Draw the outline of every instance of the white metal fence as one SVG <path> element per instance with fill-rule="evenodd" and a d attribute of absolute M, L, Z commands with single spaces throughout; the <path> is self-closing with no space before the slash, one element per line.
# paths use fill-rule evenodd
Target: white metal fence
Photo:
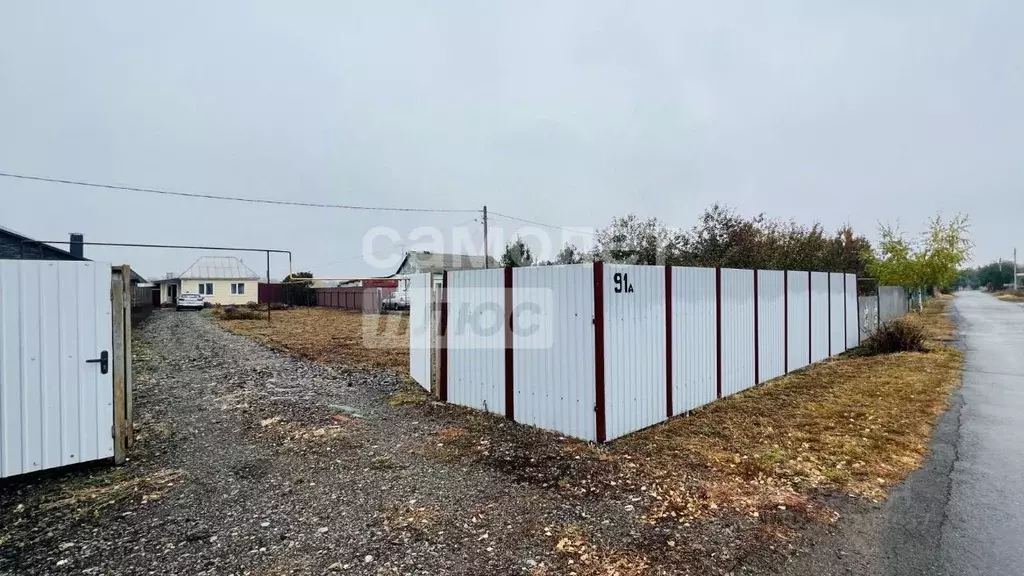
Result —
<path fill-rule="evenodd" d="M 599 442 L 620 437 L 844 351 L 859 344 L 857 282 L 853 275 L 810 272 L 594 264 L 447 272 L 444 279 L 437 391 L 442 400 L 499 414 L 516 421 Z M 421 323 L 411 321 L 413 342 L 429 340 L 415 333 Z M 422 363 L 413 359 L 416 379 L 422 382 Z M 417 296 L 410 294 L 416 316 Z"/>
<path fill-rule="evenodd" d="M 114 456 L 114 388 L 115 358 L 112 338 L 111 265 L 91 262 L 0 260 L 0 477 L 4 477 Z"/>

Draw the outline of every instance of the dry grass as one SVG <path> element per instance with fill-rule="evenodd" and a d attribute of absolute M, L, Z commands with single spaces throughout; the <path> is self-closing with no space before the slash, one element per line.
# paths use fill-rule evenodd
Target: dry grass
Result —
<path fill-rule="evenodd" d="M 680 418 L 612 444 L 612 453 L 630 463 L 622 469 L 639 482 L 644 479 L 654 505 L 650 519 L 696 517 L 725 506 L 754 516 L 792 506 L 827 519 L 828 511 L 814 509 L 806 497 L 821 488 L 879 498 L 921 464 L 927 453 L 933 423 L 946 407 L 948 393 L 959 383 L 962 354 L 946 344 L 955 331 L 952 322 L 944 313 L 948 297 L 931 301 L 919 318 L 929 333 L 928 351 L 866 357 L 852 354 L 831 360 L 713 404 L 686 418 Z"/>
<path fill-rule="evenodd" d="M 126 500 L 138 498 L 144 503 L 160 499 L 183 475 L 183 471 L 171 469 L 160 470 L 146 476 L 135 476 L 126 469 L 118 468 L 107 473 L 92 477 L 81 482 L 69 484 L 57 494 L 54 499 L 43 503 L 39 509 L 44 512 L 60 508 L 71 508 L 79 516 L 98 516 L 103 509 Z"/>
<path fill-rule="evenodd" d="M 409 364 L 408 316 L 367 314 L 352 311 L 311 307 L 274 311 L 269 322 L 264 318 L 247 320 L 218 320 L 227 330 L 253 338 L 270 347 L 300 355 L 320 363 L 352 367 L 390 368 L 407 373 Z"/>
<path fill-rule="evenodd" d="M 1019 290 L 1015 291 L 1011 289 L 1005 289 L 992 293 L 1000 300 L 1016 302 L 1024 302 L 1024 290 Z"/>
<path fill-rule="evenodd" d="M 639 554 L 612 549 L 594 544 L 581 526 L 570 525 L 545 528 L 545 535 L 553 537 L 557 542 L 554 547 L 560 561 L 564 562 L 564 566 L 553 568 L 558 571 L 553 571 L 546 566 L 540 566 L 531 571 L 531 576 L 545 576 L 556 573 L 567 573 L 579 576 L 638 576 L 651 573 L 651 565 L 648 559 Z"/>

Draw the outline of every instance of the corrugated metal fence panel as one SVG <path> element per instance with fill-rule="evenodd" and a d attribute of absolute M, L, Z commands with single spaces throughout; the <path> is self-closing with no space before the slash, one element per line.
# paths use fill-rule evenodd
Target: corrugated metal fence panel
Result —
<path fill-rule="evenodd" d="M 431 319 L 431 288 L 430 274 L 416 274 L 409 277 L 408 293 L 409 297 L 410 374 L 413 379 L 429 392 L 431 388 L 431 344 L 432 340 Z"/>
<path fill-rule="evenodd" d="M 0 477 L 4 477 L 113 456 L 113 369 L 101 375 L 98 364 L 87 364 L 85 360 L 98 357 L 103 350 L 112 355 L 111 280 L 110 265 L 96 262 L 0 260 Z"/>
<path fill-rule="evenodd" d="M 909 302 L 909 298 L 905 289 L 895 286 L 882 286 L 878 287 L 881 312 L 881 322 L 883 323 L 901 316 L 908 311 Z"/>
<path fill-rule="evenodd" d="M 712 402 L 717 398 L 716 346 L 717 338 L 715 268 L 672 267 L 672 312 L 673 348 L 672 352 L 673 414 L 680 414 Z"/>
<path fill-rule="evenodd" d="M 860 342 L 859 320 L 858 313 L 857 279 L 855 274 L 844 274 L 846 289 L 846 321 L 847 343 L 849 349 L 858 346 Z"/>
<path fill-rule="evenodd" d="M 829 301 L 828 273 L 818 272 L 812 272 L 811 277 L 811 356 L 812 362 L 817 362 L 829 357 Z"/>
<path fill-rule="evenodd" d="M 845 275 L 841 273 L 831 273 L 829 288 L 831 292 L 830 303 L 830 355 L 840 354 L 846 350 L 845 341 L 845 303 L 844 280 Z"/>
<path fill-rule="evenodd" d="M 663 421 L 666 417 L 666 375 L 665 268 L 659 266 L 604 265 L 605 384 L 607 439 L 610 440 Z"/>
<path fill-rule="evenodd" d="M 513 306 L 517 317 L 513 337 L 515 420 L 519 422 L 561 432 L 568 435 L 589 440 L 596 440 L 595 393 L 595 364 L 594 289 L 592 265 L 517 268 L 513 270 Z"/>
<path fill-rule="evenodd" d="M 809 319 L 809 273 L 805 271 L 788 271 L 788 370 L 793 371 L 809 365 L 810 328 Z"/>
<path fill-rule="evenodd" d="M 877 327 L 878 315 L 878 299 L 877 295 L 859 296 L 858 298 L 860 317 L 860 337 L 862 342 L 872 335 Z"/>
<path fill-rule="evenodd" d="M 784 272 L 778 271 L 758 270 L 758 368 L 759 382 L 764 382 L 785 374 L 785 315 Z"/>
<path fill-rule="evenodd" d="M 500 269 L 448 271 L 448 323 L 447 332 L 448 376 L 448 402 L 505 415 L 505 376 L 504 355 L 505 341 L 504 270 Z"/>
<path fill-rule="evenodd" d="M 754 317 L 753 300 L 754 270 L 721 269 L 722 295 L 721 303 L 722 355 L 722 396 L 734 394 L 751 387 L 755 384 L 754 351 Z"/>

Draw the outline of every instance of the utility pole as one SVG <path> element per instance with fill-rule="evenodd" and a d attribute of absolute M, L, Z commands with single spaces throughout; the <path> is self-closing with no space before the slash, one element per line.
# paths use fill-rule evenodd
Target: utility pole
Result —
<path fill-rule="evenodd" d="M 483 212 L 483 221 L 482 219 L 483 227 L 484 249 L 484 257 L 485 269 L 489 268 L 489 264 L 488 251 L 489 247 L 488 236 L 488 223 L 487 206 L 484 204 L 482 214 Z"/>

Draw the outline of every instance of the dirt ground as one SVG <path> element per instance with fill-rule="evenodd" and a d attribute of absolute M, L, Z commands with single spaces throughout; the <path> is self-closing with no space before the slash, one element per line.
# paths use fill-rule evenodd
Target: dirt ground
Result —
<path fill-rule="evenodd" d="M 890 372 L 858 357 L 833 361 L 602 448 L 472 411 L 433 402 L 396 370 L 364 366 L 402 366 L 401 350 L 372 346 L 374 362 L 365 362 L 364 351 L 343 350 L 341 359 L 329 356 L 329 338 L 308 332 L 325 325 L 304 318 L 303 327 L 250 335 L 280 349 L 276 351 L 222 328 L 206 315 L 158 311 L 135 334 L 136 409 L 139 442 L 125 468 L 87 467 L 0 483 L 0 574 L 479 574 L 580 575 L 788 573 L 793 558 L 820 544 L 828 556 L 843 540 L 834 538 L 837 518 L 877 506 L 877 499 L 921 460 L 932 414 L 941 411 L 950 375 L 958 370 L 957 358 L 945 354 L 893 356 L 897 374 L 930 373 L 898 389 L 906 396 L 926 396 L 910 407 L 908 419 L 894 423 L 893 400 L 878 395 L 862 402 L 842 384 L 853 375 L 867 381 Z M 816 420 L 786 416 L 818 409 L 834 411 L 835 427 L 813 447 L 791 434 L 822 429 Z M 753 420 L 749 407 L 766 401 L 779 414 Z M 855 425 L 875 409 L 875 426 Z M 286 339 L 300 336 L 318 342 L 312 347 Z M 827 458 L 862 457 L 842 464 Z M 872 477 L 887 465 L 892 474 Z M 848 441 L 863 437 L 864 447 Z"/>
<path fill-rule="evenodd" d="M 312 360 L 333 365 L 372 368 L 389 368 L 408 373 L 409 362 L 408 339 L 408 313 L 369 314 L 348 310 L 314 307 L 300 307 L 287 310 L 272 310 L 270 323 L 261 316 L 257 319 L 237 320 L 221 320 L 222 326 L 233 332 L 251 337 L 273 348 L 295 353 Z"/>

